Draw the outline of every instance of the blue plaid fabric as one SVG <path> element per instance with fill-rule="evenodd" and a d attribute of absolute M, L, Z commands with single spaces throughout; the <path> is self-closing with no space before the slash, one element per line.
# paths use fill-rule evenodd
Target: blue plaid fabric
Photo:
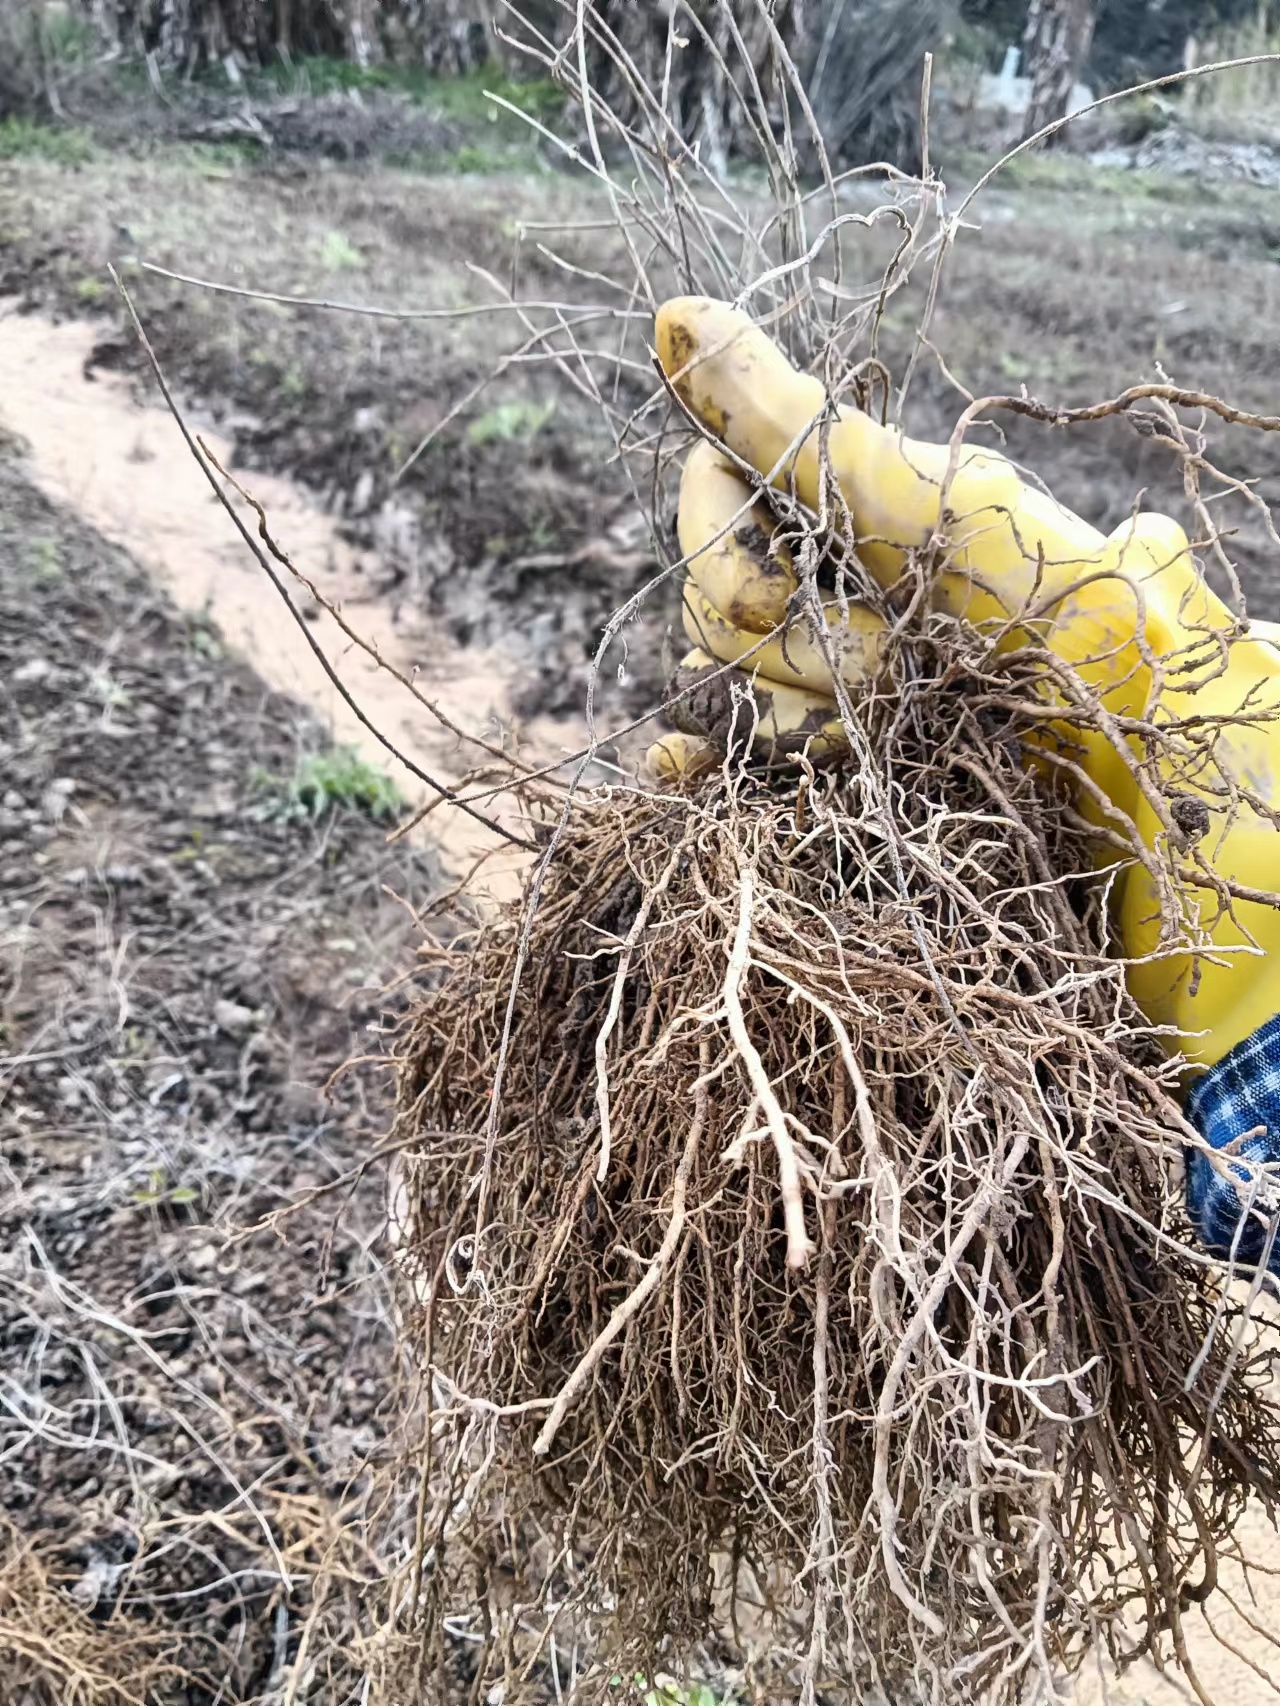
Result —
<path fill-rule="evenodd" d="M 1200 1150 L 1187 1150 L 1187 1207 L 1198 1234 L 1208 1250 L 1254 1268 L 1266 1255 L 1270 1269 L 1280 1275 L 1280 1236 L 1273 1231 L 1280 1205 L 1280 1174 L 1264 1175 L 1258 1163 L 1280 1163 L 1280 1013 L 1261 1026 L 1194 1082 L 1186 1103 L 1187 1120 L 1218 1151 L 1241 1138 L 1225 1167 L 1217 1168 Z"/>

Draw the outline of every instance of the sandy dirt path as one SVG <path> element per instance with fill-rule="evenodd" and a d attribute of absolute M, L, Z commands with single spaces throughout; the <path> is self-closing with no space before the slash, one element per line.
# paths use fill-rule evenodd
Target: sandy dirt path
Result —
<path fill-rule="evenodd" d="M 221 507 L 165 408 L 139 404 L 124 377 L 84 368 L 101 331 L 88 323 L 53 323 L 0 304 L 0 425 L 26 442 L 34 481 L 50 499 L 71 507 L 145 566 L 185 612 L 204 613 L 267 683 L 305 703 L 329 725 L 335 741 L 353 747 L 392 774 L 408 802 L 425 801 L 430 792 L 369 733 L 329 681 L 305 637 Z M 509 706 L 518 667 L 502 652 L 460 647 L 430 618 L 407 616 L 376 595 L 377 565 L 341 539 L 336 523 L 294 482 L 254 471 L 243 482 L 266 510 L 274 538 L 354 628 L 460 727 L 499 745 L 516 735 L 522 756 L 540 763 L 574 749 L 581 730 L 545 719 L 516 731 Z M 487 756 L 445 729 L 403 686 L 346 638 L 333 618 L 295 585 L 292 598 L 348 691 L 377 728 L 430 775 L 451 784 Z M 495 841 L 469 816 L 445 802 L 429 818 L 430 833 L 450 867 L 459 873 Z M 229 441 L 197 419 L 190 422 L 222 466 L 234 471 Z M 512 860 L 499 854 L 486 878 L 491 893 L 510 893 Z M 513 828 L 519 820 L 513 800 L 501 798 L 483 808 Z M 256 516 L 241 503 L 247 523 L 256 528 Z"/>

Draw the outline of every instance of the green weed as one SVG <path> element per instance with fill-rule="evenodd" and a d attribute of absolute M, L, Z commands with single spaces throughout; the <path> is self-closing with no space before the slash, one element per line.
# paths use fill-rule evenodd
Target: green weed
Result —
<path fill-rule="evenodd" d="M 264 75 L 281 91 L 295 95 L 382 91 L 398 94 L 460 120 L 487 118 L 494 108 L 489 96 L 494 95 L 544 121 L 554 118 L 565 106 L 565 92 L 549 79 L 516 80 L 504 75 L 496 68 L 481 70 L 459 77 L 437 77 L 417 66 L 376 65 L 363 67 L 348 61 L 311 56 L 275 64 Z"/>
<path fill-rule="evenodd" d="M 644 1706 L 736 1706 L 735 1697 L 731 1694 L 722 1695 L 705 1684 L 680 1685 L 672 1678 L 659 1675 L 648 1688 L 644 1698 Z M 636 1687 L 646 1688 L 646 1678 L 638 1675 L 635 1679 Z"/>
<path fill-rule="evenodd" d="M 61 558 L 56 542 L 48 537 L 31 541 L 30 552 L 33 577 L 38 584 L 47 585 L 57 581 L 61 578 L 62 570 Z"/>
<path fill-rule="evenodd" d="M 0 159 L 38 158 L 64 165 L 82 165 L 92 157 L 93 149 L 88 133 L 76 127 L 54 125 L 15 115 L 0 120 Z"/>
<path fill-rule="evenodd" d="M 203 826 L 197 824 L 191 827 L 188 833 L 188 844 L 173 851 L 169 856 L 172 863 L 180 865 L 191 864 L 203 858 L 210 849 Z M 269 786 L 273 780 L 261 767 L 255 766 L 254 770 L 264 779 L 260 786 Z"/>
<path fill-rule="evenodd" d="M 360 270 L 365 266 L 365 259 L 344 234 L 335 230 L 326 232 L 321 245 L 321 261 L 326 271 Z"/>
<path fill-rule="evenodd" d="M 480 175 L 502 171 L 510 162 L 507 153 L 473 144 L 463 144 L 444 162 L 460 175 Z"/>
<path fill-rule="evenodd" d="M 1016 383 L 1023 381 L 1026 377 L 1028 364 L 1025 358 L 1008 350 L 1002 349 L 997 353 L 995 365 L 1001 376 Z"/>
<path fill-rule="evenodd" d="M 128 708 L 132 704 L 131 696 L 125 687 L 113 679 L 107 670 L 103 669 L 94 673 L 90 683 L 92 691 L 106 711 Z"/>
<path fill-rule="evenodd" d="M 190 617 L 187 624 L 187 637 L 191 651 L 199 657 L 214 660 L 221 658 L 225 653 L 216 627 L 211 617 L 206 612 Z"/>
<path fill-rule="evenodd" d="M 103 44 L 91 23 L 74 15 L 70 10 L 49 10 L 44 12 L 41 27 L 43 52 L 46 60 L 65 66 L 83 65 L 101 53 Z"/>
<path fill-rule="evenodd" d="M 1050 151 L 1022 154 L 1003 167 L 994 181 L 994 189 L 1017 187 L 1077 194 L 1093 200 L 1100 197 L 1178 202 L 1203 200 L 1203 189 L 1193 178 L 1180 178 L 1168 173 L 1131 170 L 1123 167 L 1096 166 L 1076 156 Z M 985 170 L 987 159 L 978 160 L 970 151 L 956 151 L 952 163 L 961 173 L 975 166 Z"/>
<path fill-rule="evenodd" d="M 176 144 L 175 148 L 180 152 L 184 151 L 197 175 L 212 180 L 221 180 L 234 175 L 247 165 L 256 164 L 263 156 L 263 145 L 249 136 L 212 142 L 200 141 Z"/>
<path fill-rule="evenodd" d="M 479 71 L 464 77 L 434 80 L 431 101 L 451 116 L 461 119 L 482 116 L 492 122 L 519 125 L 519 134 L 526 134 L 526 129 L 519 119 L 504 113 L 498 102 L 503 102 L 545 123 L 553 120 L 564 110 L 565 94 L 561 87 L 549 79 L 514 80 L 492 72 Z"/>
<path fill-rule="evenodd" d="M 101 300 L 107 293 L 107 287 L 99 278 L 88 276 L 79 280 L 75 287 L 75 296 L 82 302 L 86 304 L 92 304 Z"/>
<path fill-rule="evenodd" d="M 391 149 L 385 154 L 386 163 L 395 169 L 415 174 L 435 176 L 464 176 L 526 174 L 545 175 L 548 169 L 540 155 L 532 149 L 532 134 L 526 134 L 519 140 L 498 141 L 491 145 L 486 137 L 478 142 L 465 142 L 452 149 Z"/>
<path fill-rule="evenodd" d="M 190 1205 L 200 1201 L 201 1191 L 197 1186 L 170 1183 L 165 1169 L 160 1167 L 151 1169 L 147 1186 L 133 1193 L 133 1200 L 138 1206 L 151 1207 L 174 1207 Z"/>
<path fill-rule="evenodd" d="M 497 442 L 530 442 L 553 417 L 556 405 L 552 398 L 540 404 L 524 399 L 514 399 L 500 404 L 483 414 L 469 425 L 466 436 L 468 443 L 474 446 L 482 446 Z"/>
<path fill-rule="evenodd" d="M 404 808 L 401 796 L 391 777 L 350 748 L 342 746 L 301 759 L 287 788 L 283 804 L 285 816 L 316 820 L 334 808 L 361 812 L 377 820 L 397 815 Z"/>

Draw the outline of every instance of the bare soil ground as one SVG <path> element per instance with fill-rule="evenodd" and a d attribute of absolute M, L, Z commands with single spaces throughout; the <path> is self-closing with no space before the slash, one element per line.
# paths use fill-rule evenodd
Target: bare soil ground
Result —
<path fill-rule="evenodd" d="M 529 684 L 521 712 L 561 713 L 580 706 L 582 667 L 614 606 L 653 572 L 645 532 L 619 476 L 600 473 L 605 454 L 593 411 L 549 373 L 514 372 L 490 386 L 451 422 L 447 417 L 523 334 L 504 315 L 438 322 L 371 320 L 212 295 L 136 273 L 130 280 L 156 349 L 183 396 L 204 409 L 235 442 L 238 463 L 287 472 L 316 490 L 358 543 L 378 550 L 387 598 L 444 616 L 463 643 L 499 640 L 519 650 Z M 105 264 L 131 254 L 235 284 L 391 306 L 451 308 L 500 298 L 483 274 L 509 279 L 517 219 L 569 222 L 584 215 L 584 191 L 564 177 L 428 176 L 386 168 L 373 175 L 329 165 L 256 165 L 181 148 L 140 157 L 97 156 L 75 169 L 32 160 L 0 173 L 0 292 L 63 314 L 102 310 L 102 341 L 93 363 L 142 374 L 137 345 L 124 332 Z M 564 298 L 565 276 L 538 254 L 532 236 L 523 246 L 522 291 Z M 592 234 L 560 245 L 570 256 L 600 264 L 602 240 Z M 432 431 L 437 439 L 400 482 L 394 477 L 411 450 Z"/>
<path fill-rule="evenodd" d="M 348 1645 L 373 1612 L 379 1565 L 368 1545 L 370 1474 L 393 1426 L 396 1358 L 381 1243 L 382 1179 L 352 1173 L 377 1145 L 382 1080 L 360 1071 L 325 1089 L 347 1056 L 372 1052 L 385 980 L 404 964 L 410 933 L 398 893 L 423 905 L 439 881 L 430 856 L 386 849 L 384 828 L 354 810 L 290 815 L 284 790 L 300 755 L 325 743 L 299 707 L 269 692 L 201 623 L 180 617 L 128 558 L 35 494 L 11 450 L 0 457 L 0 857 L 0 1149 L 3 1154 L 0 1477 L 7 1584 L 22 1560 L 45 1579 L 49 1605 L 30 1586 L 0 1597 L 0 1698 L 36 1702 L 78 1698 L 59 1666 L 78 1612 L 90 1671 L 117 1672 L 118 1698 L 170 1701 L 268 1698 L 305 1642 L 301 1698 L 341 1700 L 360 1667 L 352 1650 L 336 1660 L 323 1625 L 339 1602 Z M 232 1237 L 303 1200 L 277 1227 Z M 146 1664 L 164 1658 L 180 1669 L 145 1682 Z"/>
<path fill-rule="evenodd" d="M 358 1643 L 383 1565 L 367 1534 L 404 1516 L 369 1511 L 366 1460 L 396 1416 L 394 1346 L 378 1236 L 382 1185 L 370 1177 L 241 1242 L 227 1235 L 342 1175 L 376 1142 L 377 1082 L 352 1076 L 326 1101 L 320 1089 L 379 1014 L 378 986 L 406 954 L 413 926 L 386 889 L 423 901 L 437 881 L 430 859 L 387 853 L 380 828 L 352 813 L 306 823 L 273 814 L 257 770 L 286 775 L 318 731 L 229 656 L 207 625 L 178 617 L 128 559 L 39 498 L 9 455 L 0 462 L 0 715 L 4 716 L 0 863 L 5 960 L 0 1116 L 6 1163 L 5 1364 L 0 1462 L 11 1556 L 51 1577 L 57 1619 L 78 1606 L 88 1650 L 129 1655 L 132 1635 L 171 1637 L 183 1671 L 155 1682 L 156 1701 L 282 1699 L 290 1676 L 321 1665 L 295 1698 L 344 1701 L 363 1673 Z M 587 181 L 532 166 L 499 174 L 411 169 L 378 161 L 374 143 L 253 153 L 206 140 L 109 147 L 100 139 L 74 159 L 30 155 L 0 163 L 0 292 L 45 315 L 95 318 L 101 333 L 89 366 L 145 378 L 104 269 L 119 263 L 178 391 L 234 441 L 238 465 L 289 474 L 311 488 L 379 567 L 375 596 L 407 619 L 431 615 L 461 644 L 505 647 L 523 675 L 525 714 L 578 711 L 587 661 L 608 615 L 652 574 L 656 560 L 590 406 L 548 371 L 515 367 L 467 401 L 518 333 L 497 318 L 387 322 L 213 295 L 138 273 L 133 256 L 209 278 L 291 293 L 427 309 L 494 300 L 517 255 L 521 290 L 586 301 L 617 258 Z M 956 378 L 977 394 L 1018 390 L 1072 404 L 1112 394 L 1158 369 L 1252 407 L 1275 408 L 1273 351 L 1280 346 L 1280 229 L 1266 191 L 1085 167 L 1067 159 L 1013 171 L 980 201 L 951 261 L 933 336 Z M 1181 509 L 1180 484 L 1161 446 L 1120 422 L 1073 434 L 1014 423 L 1009 441 L 1068 504 L 1110 529 L 1139 496 Z M 41 1672 L 40 1643 L 14 1633 L 35 1615 L 0 1600 L 0 1697 L 38 1703 L 71 1698 L 65 1678 Z M 654 702 L 672 593 L 629 635 L 627 681 L 607 681 L 606 716 Z M 946 434 L 961 404 L 954 387 L 926 360 L 907 402 L 911 430 Z M 1254 613 L 1280 617 L 1280 581 L 1259 537 L 1243 534 L 1239 550 Z M 1280 441 L 1228 439 L 1226 463 L 1280 500 Z M 891 307 L 884 353 L 900 371 L 918 315 L 919 296 Z M 539 224 L 582 272 L 572 284 L 541 250 Z M 430 432 L 432 447 L 397 481 L 406 454 Z M 859 270 L 874 277 L 882 257 L 868 245 Z"/>

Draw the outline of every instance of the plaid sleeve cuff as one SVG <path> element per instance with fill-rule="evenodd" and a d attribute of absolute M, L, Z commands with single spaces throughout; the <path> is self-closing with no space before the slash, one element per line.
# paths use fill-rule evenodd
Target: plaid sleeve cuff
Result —
<path fill-rule="evenodd" d="M 1230 1150 L 1217 1164 L 1200 1150 L 1187 1149 L 1187 1209 L 1199 1237 L 1208 1250 L 1252 1268 L 1265 1260 L 1272 1271 L 1280 1275 L 1280 1237 L 1275 1234 L 1280 1215 L 1280 1013 L 1231 1050 L 1193 1084 L 1186 1105 L 1187 1119 L 1214 1150 Z"/>

